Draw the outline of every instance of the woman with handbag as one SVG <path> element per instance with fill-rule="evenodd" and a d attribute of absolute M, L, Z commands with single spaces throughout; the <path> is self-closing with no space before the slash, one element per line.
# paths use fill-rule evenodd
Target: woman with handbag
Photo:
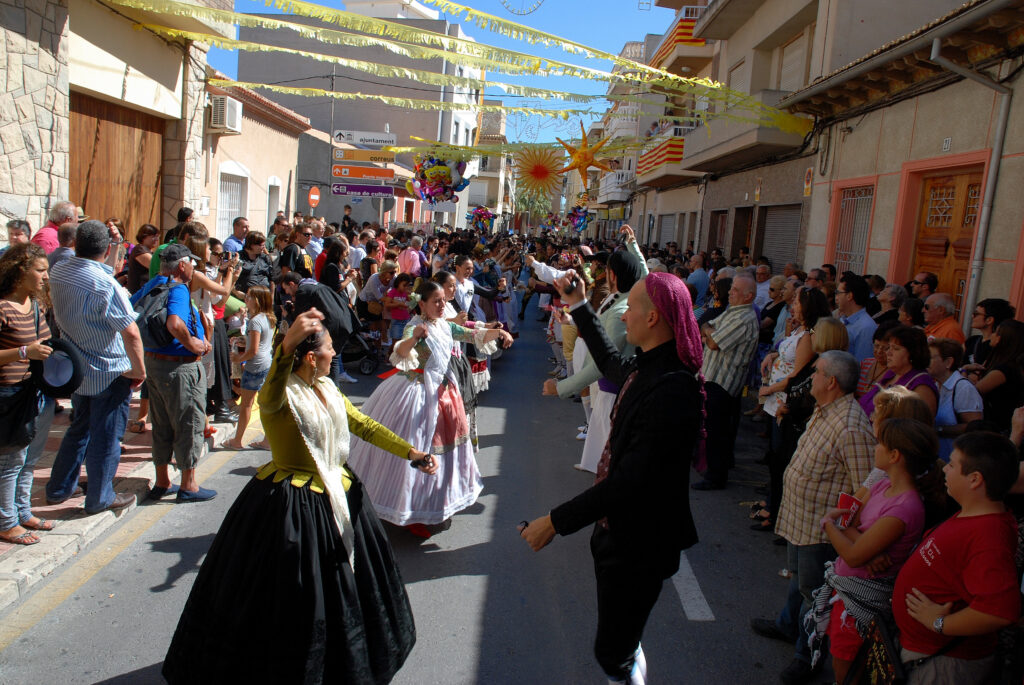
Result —
<path fill-rule="evenodd" d="M 53 349 L 42 343 L 51 337 L 40 301 L 45 299 L 48 276 L 48 264 L 45 252 L 37 245 L 29 243 L 16 245 L 7 250 L 0 261 L 0 413 L 5 418 L 0 435 L 0 540 L 14 544 L 29 545 L 40 542 L 36 531 L 53 530 L 53 523 L 32 515 L 30 500 L 33 481 L 33 468 L 43 451 L 54 414 L 54 401 L 37 390 L 30 376 L 29 360 L 42 360 L 50 356 Z"/>

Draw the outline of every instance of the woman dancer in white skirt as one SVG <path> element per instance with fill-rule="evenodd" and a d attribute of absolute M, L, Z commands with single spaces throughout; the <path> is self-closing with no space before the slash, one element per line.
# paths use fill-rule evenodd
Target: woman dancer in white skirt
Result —
<path fill-rule="evenodd" d="M 440 465 L 436 477 L 420 478 L 421 474 L 399 461 L 390 466 L 377 453 L 380 449 L 367 443 L 356 443 L 348 461 L 361 477 L 379 518 L 406 527 L 421 538 L 432 535 L 426 526 L 440 524 L 457 512 L 474 504 L 483 487 L 469 436 L 469 427 L 457 381 L 450 364 L 454 341 L 472 342 L 484 355 L 495 348 L 497 339 L 507 348 L 512 342 L 512 336 L 502 329 L 468 329 L 444 319 L 444 295 L 441 285 L 425 280 L 417 289 L 419 314 L 406 325 L 401 342 L 395 345 L 390 359 L 396 370 L 374 392 L 362 408 L 363 413 L 389 428 L 416 448 L 433 455 Z"/>

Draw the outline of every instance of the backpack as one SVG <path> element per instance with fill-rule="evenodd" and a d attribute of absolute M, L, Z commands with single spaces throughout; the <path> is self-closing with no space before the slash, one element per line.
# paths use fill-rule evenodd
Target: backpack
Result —
<path fill-rule="evenodd" d="M 153 288 L 137 302 L 134 308 L 139 317 L 137 322 L 144 349 L 156 349 L 165 347 L 173 343 L 175 338 L 166 328 L 169 293 L 172 287 L 176 287 L 184 284 L 174 283 L 169 281 Z"/>

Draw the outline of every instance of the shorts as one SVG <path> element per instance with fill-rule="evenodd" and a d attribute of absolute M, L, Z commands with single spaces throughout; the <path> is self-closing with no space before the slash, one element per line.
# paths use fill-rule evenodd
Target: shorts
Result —
<path fill-rule="evenodd" d="M 269 372 L 269 368 L 267 371 L 251 373 L 243 367 L 240 383 L 241 388 L 250 391 L 259 391 L 261 388 Z"/>
<path fill-rule="evenodd" d="M 363 321 L 370 322 L 380 321 L 382 318 L 382 314 L 374 314 L 369 311 L 368 307 L 368 303 L 357 297 L 356 304 L 356 309 L 359 316 Z"/>
<path fill-rule="evenodd" d="M 394 341 L 401 341 L 405 327 L 409 322 L 409 320 L 392 320 L 389 331 L 390 338 Z"/>
<path fill-rule="evenodd" d="M 833 656 L 845 661 L 854 661 L 863 642 L 856 628 L 856 621 L 852 616 L 848 616 L 843 620 L 842 615 L 845 611 L 845 605 L 842 599 L 836 599 L 832 605 L 828 630 L 830 651 Z"/>

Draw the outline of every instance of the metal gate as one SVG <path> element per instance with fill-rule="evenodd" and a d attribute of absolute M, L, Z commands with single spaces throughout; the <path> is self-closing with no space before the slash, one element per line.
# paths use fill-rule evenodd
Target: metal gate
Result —
<path fill-rule="evenodd" d="M 844 189 L 842 194 L 835 252 L 835 263 L 839 274 L 848 270 L 858 274 L 864 274 L 868 236 L 873 202 L 873 185 Z"/>
<path fill-rule="evenodd" d="M 770 259 L 773 273 L 781 273 L 783 265 L 789 262 L 796 262 L 800 229 L 801 205 L 790 205 L 766 207 L 763 243 L 761 252 Z"/>

